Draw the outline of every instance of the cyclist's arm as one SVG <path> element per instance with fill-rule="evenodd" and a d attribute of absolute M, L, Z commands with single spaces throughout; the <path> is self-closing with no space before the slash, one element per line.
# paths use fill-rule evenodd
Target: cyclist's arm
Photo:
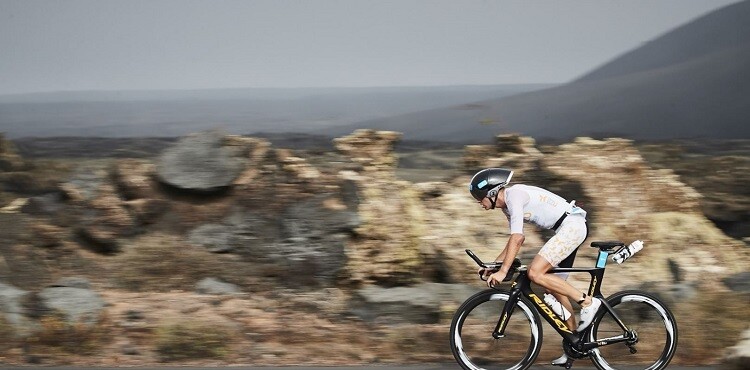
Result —
<path fill-rule="evenodd" d="M 507 273 L 519 251 L 521 246 L 525 240 L 523 232 L 523 217 L 524 213 L 523 206 L 530 201 L 529 194 L 520 189 L 510 188 L 506 190 L 506 196 L 505 200 L 511 235 L 507 242 L 505 247 L 495 261 L 503 261 L 503 267 L 501 270 Z"/>
<path fill-rule="evenodd" d="M 519 233 L 515 233 L 510 236 L 507 242 L 505 247 L 495 261 L 503 261 L 503 266 L 500 270 L 507 274 L 522 245 L 525 240 L 525 236 Z"/>
<path fill-rule="evenodd" d="M 519 188 L 512 187 L 506 190 L 505 200 L 506 204 L 507 214 L 509 221 L 510 234 L 523 234 L 524 220 L 524 207 L 530 200 L 529 194 L 525 191 Z"/>

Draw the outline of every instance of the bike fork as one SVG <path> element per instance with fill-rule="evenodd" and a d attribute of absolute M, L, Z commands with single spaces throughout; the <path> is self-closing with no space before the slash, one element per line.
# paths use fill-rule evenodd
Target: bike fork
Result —
<path fill-rule="evenodd" d="M 493 338 L 496 339 L 502 338 L 505 336 L 504 332 L 507 326 L 509 318 L 512 314 L 516 304 L 520 298 L 521 290 L 519 289 L 512 289 L 509 294 L 509 297 L 504 306 L 497 324 L 492 334 Z"/>

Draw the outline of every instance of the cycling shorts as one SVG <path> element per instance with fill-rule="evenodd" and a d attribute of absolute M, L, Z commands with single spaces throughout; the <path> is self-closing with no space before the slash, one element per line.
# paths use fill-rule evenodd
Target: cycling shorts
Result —
<path fill-rule="evenodd" d="M 585 216 L 577 214 L 570 214 L 563 222 L 556 231 L 554 236 L 548 240 L 538 253 L 541 256 L 554 267 L 572 267 L 577 249 L 584 241 L 588 235 L 588 231 Z M 562 272 L 559 276 L 566 279 L 568 274 Z"/>

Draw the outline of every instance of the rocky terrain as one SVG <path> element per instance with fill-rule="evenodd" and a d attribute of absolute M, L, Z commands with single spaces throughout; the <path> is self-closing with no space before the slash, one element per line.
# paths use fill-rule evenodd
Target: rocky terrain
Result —
<path fill-rule="evenodd" d="M 196 364 L 339 364 L 433 362 L 452 362 L 447 335 L 452 313 L 467 296 L 483 287 L 463 249 L 470 248 L 483 258 L 493 258 L 506 241 L 508 228 L 500 214 L 483 212 L 466 192 L 466 184 L 474 170 L 492 165 L 515 168 L 514 182 L 542 185 L 580 203 L 589 211 L 591 230 L 588 240 L 645 240 L 646 247 L 630 261 L 609 270 L 603 291 L 606 296 L 624 288 L 645 288 L 662 296 L 674 311 L 680 326 L 680 343 L 674 363 L 741 365 L 747 358 L 747 344 L 741 344 L 750 295 L 748 232 L 748 143 L 724 143 L 719 150 L 701 152 L 684 144 L 644 144 L 622 139 L 579 139 L 560 145 L 538 145 L 531 137 L 500 135 L 494 144 L 468 146 L 462 149 L 396 151 L 399 132 L 360 130 L 331 142 L 335 150 L 284 148 L 264 138 L 204 132 L 173 140 L 159 140 L 109 156 L 93 150 L 90 156 L 28 155 L 12 142 L 0 139 L 0 364 L 152 365 L 161 363 Z M 547 235 L 529 229 L 522 259 L 529 261 Z M 592 266 L 595 252 L 583 246 L 575 265 Z M 540 362 L 557 357 L 559 341 L 546 342 Z M 586 277 L 572 275 L 570 281 L 581 288 L 588 284 Z M 721 330 L 722 335 L 705 339 L 706 330 Z"/>

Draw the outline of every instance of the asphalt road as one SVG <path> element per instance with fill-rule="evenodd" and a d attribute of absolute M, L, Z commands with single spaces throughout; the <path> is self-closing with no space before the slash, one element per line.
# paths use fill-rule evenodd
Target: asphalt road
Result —
<path fill-rule="evenodd" d="M 204 369 L 209 370 L 225 369 L 236 370 L 450 370 L 461 369 L 457 364 L 450 363 L 441 364 L 406 365 L 400 366 L 394 365 L 374 366 L 346 366 L 324 367 L 319 366 L 311 367 L 302 366 L 266 367 L 240 366 L 210 367 L 139 367 L 133 369 L 142 370 L 200 370 Z M 70 366 L 62 367 L 31 367 L 23 366 L 22 370 L 122 370 L 122 367 L 74 367 Z M 669 366 L 666 370 L 718 370 L 718 367 Z M 596 369 L 587 361 L 582 361 L 578 366 L 574 365 L 571 370 L 587 370 Z M 536 365 L 529 368 L 533 370 L 560 370 L 564 368 L 548 365 Z M 10 369 L 19 367 L 7 366 L 0 364 L 0 369 Z M 632 370 L 640 369 L 635 366 Z"/>

